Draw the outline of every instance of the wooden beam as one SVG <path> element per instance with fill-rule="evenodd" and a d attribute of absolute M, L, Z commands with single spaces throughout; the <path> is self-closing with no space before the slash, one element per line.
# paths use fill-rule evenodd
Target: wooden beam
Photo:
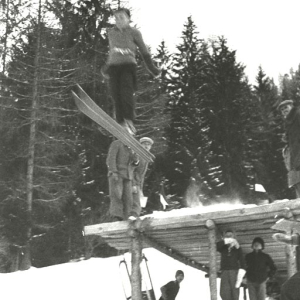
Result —
<path fill-rule="evenodd" d="M 216 246 L 216 228 L 215 224 L 213 220 L 208 220 L 207 219 L 206 224 L 208 230 L 209 250 L 209 280 L 210 290 L 211 300 L 216 300 L 218 299 L 217 290 L 217 256 L 216 251 L 217 253 Z"/>
<path fill-rule="evenodd" d="M 188 258 L 179 253 L 171 248 L 159 243 L 153 239 L 149 237 L 144 233 L 142 233 L 143 238 L 143 242 L 147 244 L 150 247 L 154 248 L 159 251 L 170 257 L 183 263 L 189 266 L 205 272 L 208 272 L 209 268 L 206 266 Z"/>
<path fill-rule="evenodd" d="M 132 266 L 131 279 L 131 284 L 132 300 L 140 300 L 142 299 L 142 295 L 141 291 L 142 289 L 140 264 L 142 260 L 142 249 L 141 234 L 137 231 L 133 231 L 135 232 L 131 232 L 131 262 Z"/>
<path fill-rule="evenodd" d="M 284 214 L 283 210 L 287 208 L 289 209 L 297 214 L 300 214 L 300 200 L 290 200 L 292 201 L 283 202 L 260 206 L 252 207 L 247 207 L 225 211 L 218 211 L 180 216 L 168 216 L 167 212 L 164 218 L 146 218 L 142 219 L 139 230 L 151 231 L 155 229 L 155 231 L 177 228 L 201 226 L 205 226 L 206 220 L 211 219 L 219 226 L 220 225 L 226 226 L 230 223 L 247 221 L 264 220 L 267 218 L 272 218 L 276 215 L 280 215 Z M 127 221 L 123 221 L 121 222 L 107 223 L 85 226 L 84 231 L 84 235 L 92 235 L 96 234 L 100 235 L 105 234 L 112 234 L 121 233 L 128 230 L 129 226 Z M 190 213 L 194 212 L 192 209 Z"/>

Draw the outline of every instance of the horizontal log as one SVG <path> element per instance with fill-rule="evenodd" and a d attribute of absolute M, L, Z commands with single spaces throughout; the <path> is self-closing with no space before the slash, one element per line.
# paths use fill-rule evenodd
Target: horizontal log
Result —
<path fill-rule="evenodd" d="M 139 230 L 147 230 L 147 228 L 163 229 L 176 228 L 201 226 L 205 226 L 205 222 L 209 219 L 214 220 L 217 226 L 220 224 L 225 224 L 248 220 L 257 220 L 261 219 L 272 218 L 275 214 L 279 215 L 285 208 L 289 208 L 294 214 L 300 215 L 300 200 L 290 200 L 292 201 L 283 202 L 260 206 L 247 208 L 248 207 L 225 211 L 209 212 L 209 213 L 185 215 L 183 216 L 169 217 L 167 212 L 165 218 L 150 218 L 143 220 L 138 224 Z M 99 224 L 95 225 L 85 226 L 84 231 L 85 235 L 100 234 L 103 232 L 121 232 L 129 229 L 129 223 L 124 221 L 123 222 L 119 222 Z"/>

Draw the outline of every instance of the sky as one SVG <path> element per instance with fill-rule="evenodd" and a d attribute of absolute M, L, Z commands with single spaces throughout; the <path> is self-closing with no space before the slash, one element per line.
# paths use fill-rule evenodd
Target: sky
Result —
<path fill-rule="evenodd" d="M 171 52 L 175 50 L 175 46 L 179 43 L 184 24 L 191 15 L 199 31 L 199 37 L 205 39 L 215 36 L 223 36 L 227 39 L 229 48 L 237 51 L 237 61 L 246 66 L 245 73 L 253 85 L 260 65 L 268 76 L 274 79 L 277 85 L 279 76 L 289 73 L 291 68 L 297 70 L 300 63 L 299 14 L 300 0 L 191 0 L 128 0 L 126 6 L 132 8 L 132 20 L 140 29 L 146 43 L 155 50 L 163 39 Z"/>

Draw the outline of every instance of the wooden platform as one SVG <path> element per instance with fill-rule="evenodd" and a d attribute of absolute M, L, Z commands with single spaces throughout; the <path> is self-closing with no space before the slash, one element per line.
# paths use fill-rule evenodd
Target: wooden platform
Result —
<path fill-rule="evenodd" d="M 131 246 L 131 238 L 135 233 L 142 237 L 143 248 L 152 247 L 188 265 L 203 271 L 209 271 L 209 247 L 207 221 L 211 220 L 216 224 L 217 239 L 221 237 L 221 233 L 225 230 L 230 228 L 235 231 L 238 240 L 245 254 L 252 251 L 251 246 L 252 240 L 258 236 L 264 239 L 265 243 L 265 252 L 271 255 L 280 273 L 286 273 L 287 269 L 286 256 L 286 245 L 274 241 L 271 236 L 276 232 L 270 228 L 281 218 L 286 217 L 287 212 L 292 213 L 295 218 L 300 217 L 300 199 L 284 201 L 272 204 L 252 207 L 248 207 L 225 211 L 217 211 L 200 214 L 193 214 L 181 216 L 168 216 L 167 211 L 164 218 L 145 218 L 132 223 L 126 221 L 93 225 L 85 227 L 85 235 L 98 235 L 105 239 L 108 244 L 113 247 L 120 250 L 129 250 Z M 219 254 L 217 257 L 219 266 Z"/>

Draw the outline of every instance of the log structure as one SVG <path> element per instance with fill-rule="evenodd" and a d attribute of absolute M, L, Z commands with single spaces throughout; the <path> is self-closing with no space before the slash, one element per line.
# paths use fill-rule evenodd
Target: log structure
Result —
<path fill-rule="evenodd" d="M 265 243 L 265 252 L 271 255 L 278 269 L 277 276 L 287 277 L 287 271 L 292 272 L 296 270 L 289 271 L 286 265 L 295 267 L 291 259 L 287 262 L 287 252 L 285 243 L 279 243 L 272 238 L 273 233 L 285 230 L 275 229 L 277 221 L 283 218 L 291 218 L 291 213 L 294 223 L 300 216 L 300 199 L 286 201 L 279 201 L 275 203 L 258 206 L 246 206 L 242 208 L 224 211 L 218 211 L 196 214 L 192 208 L 188 210 L 192 213 L 181 216 L 171 216 L 167 211 L 164 217 L 157 218 L 143 217 L 132 224 L 127 221 L 100 224 L 85 226 L 85 235 L 100 235 L 111 246 L 119 250 L 132 250 L 132 254 L 135 255 L 135 264 L 139 262 L 140 249 L 149 247 L 154 248 L 163 253 L 192 267 L 205 272 L 209 274 L 209 280 L 212 300 L 217 299 L 216 280 L 217 274 L 220 264 L 220 257 L 215 248 L 215 242 L 221 238 L 220 233 L 230 228 L 235 232 L 244 254 L 248 253 L 252 251 L 251 246 L 252 240 L 256 237 L 260 237 L 264 239 Z M 140 300 L 137 296 L 132 295 L 132 300 Z M 138 236 L 138 241 L 134 239 Z"/>

